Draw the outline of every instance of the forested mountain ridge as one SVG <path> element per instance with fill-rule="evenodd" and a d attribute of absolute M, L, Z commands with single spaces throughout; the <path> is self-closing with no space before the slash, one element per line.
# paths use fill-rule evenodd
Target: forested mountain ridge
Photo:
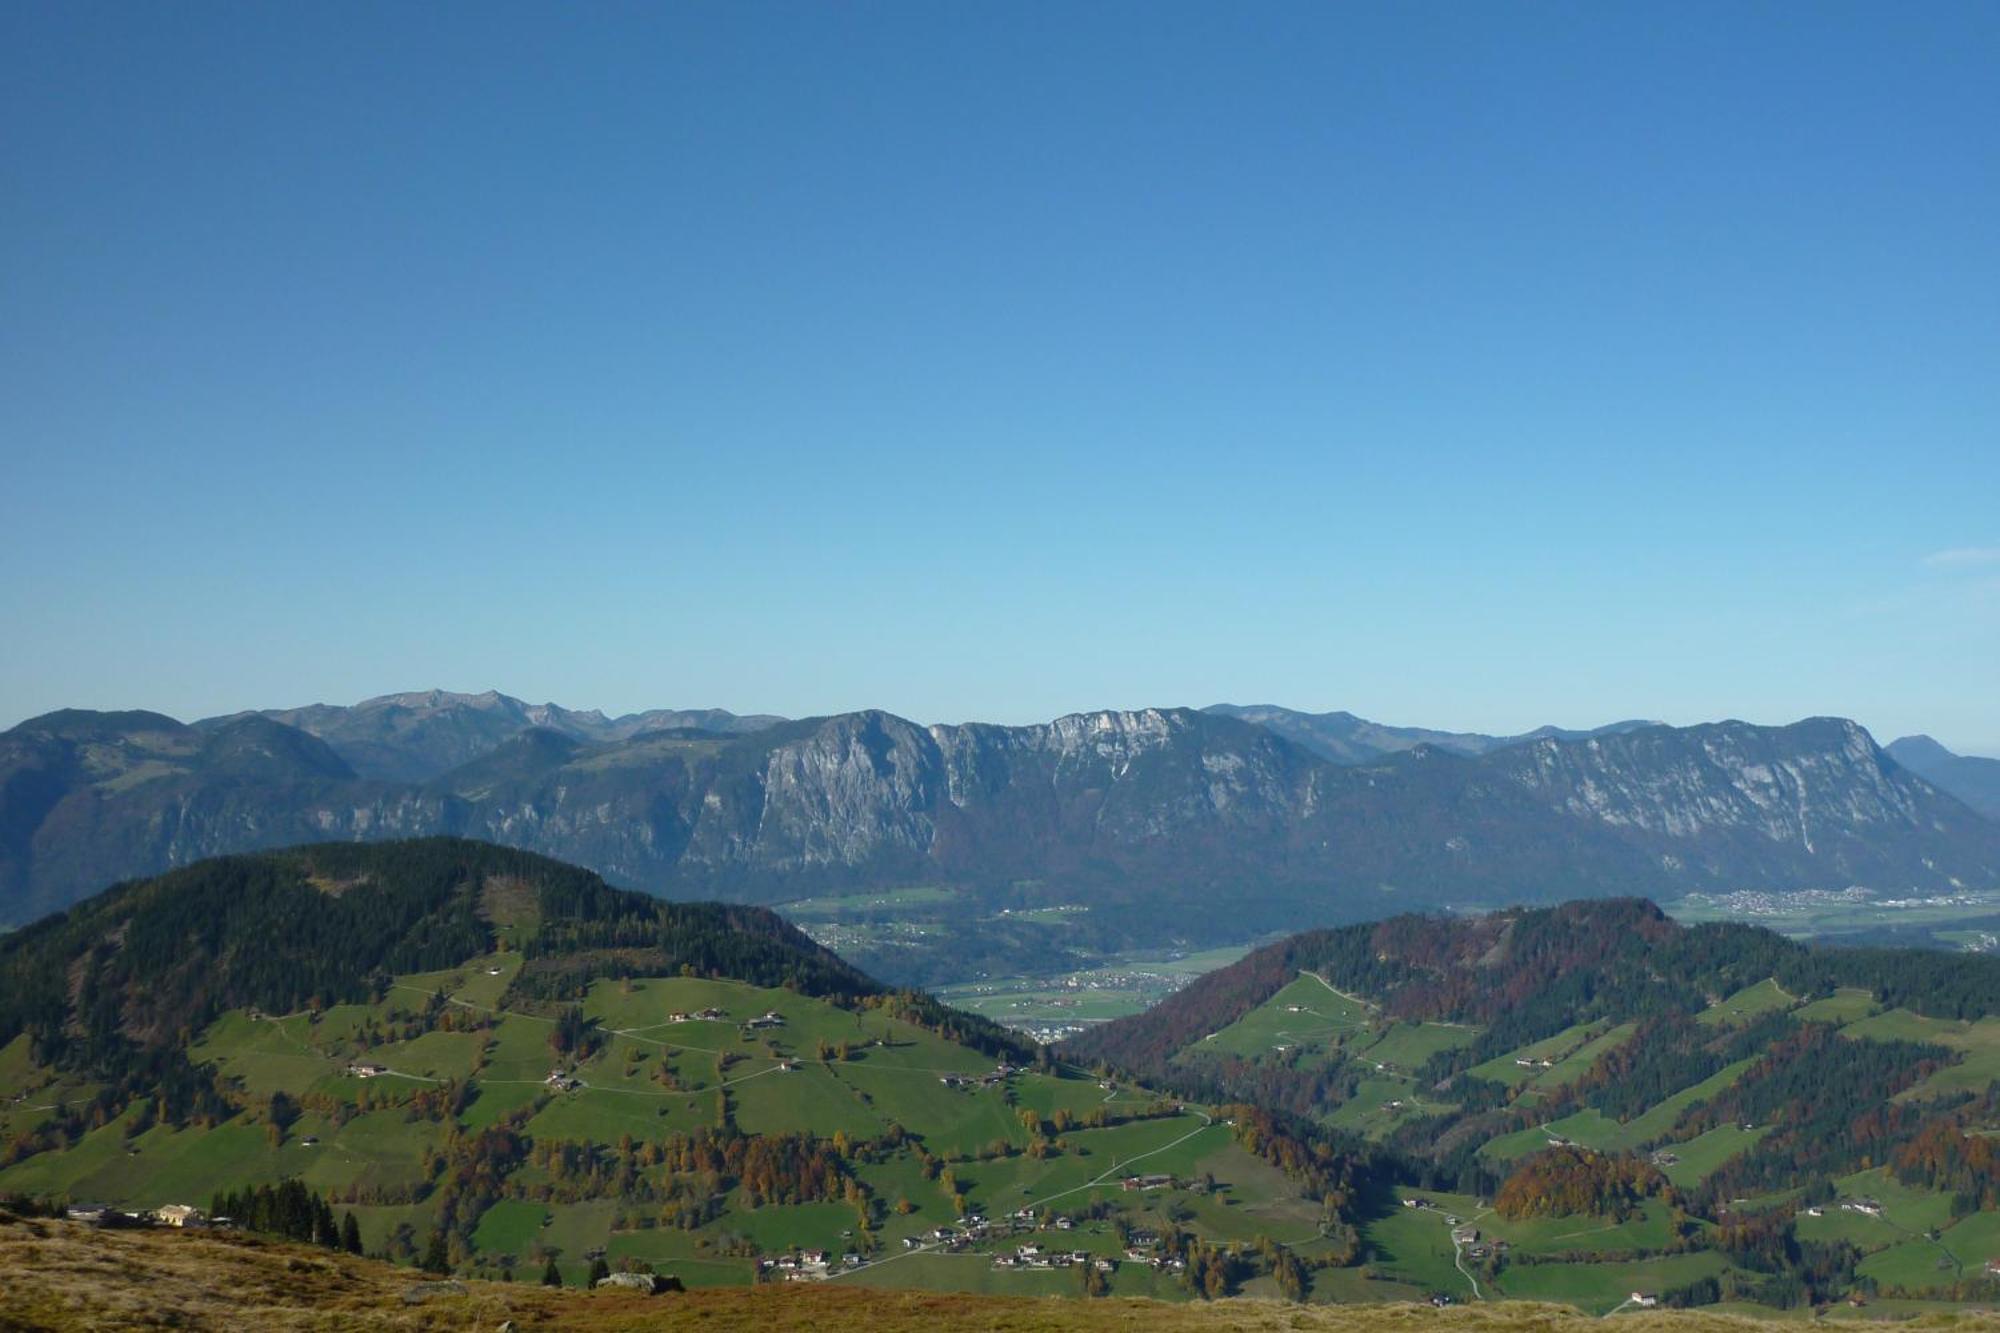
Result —
<path fill-rule="evenodd" d="M 1205 976 L 1147 1013 L 1105 1024 L 1063 1044 L 1062 1054 L 1120 1076 L 1137 1075 L 1192 1097 L 1246 1102 L 1382 1144 L 1417 1190 L 1445 1192 L 1435 1203 L 1480 1221 L 1471 1256 L 1509 1294 L 1543 1288 L 1519 1263 L 1578 1265 L 1578 1274 L 1683 1255 L 1669 1304 L 1736 1299 L 1793 1307 L 1853 1295 L 1950 1300 L 1991 1299 L 1986 1263 L 2000 1243 L 2000 1158 L 1990 1138 L 2000 1121 L 2000 958 L 1913 950 L 1811 948 L 1744 924 L 1679 926 L 1643 900 L 1599 900 L 1465 918 L 1409 917 L 1295 935 Z M 1376 1233 L 1413 1238 L 1422 1228 L 1381 1224 Z"/>
<path fill-rule="evenodd" d="M 850 1275 L 891 1257 L 922 1286 L 923 1252 L 953 1244 L 945 1269 L 963 1274 L 966 1244 L 989 1256 L 1069 1242 L 1025 1289 L 1140 1294 L 1222 1293 L 1267 1265 L 1303 1284 L 1295 1256 L 1238 1257 L 1205 1224 L 1165 1226 L 1170 1209 L 1159 1195 L 1127 1195 L 1120 1176 L 1141 1160 L 1206 1191 L 1216 1176 L 1257 1183 L 1258 1200 L 1347 1231 L 1328 1257 L 1351 1264 L 1364 1153 L 1317 1155 L 1310 1180 L 1274 1188 L 1260 1157 L 1282 1138 L 1246 1140 L 1224 1119 L 1139 1088 L 1113 1088 L 982 1019 L 871 981 L 761 907 L 667 902 L 607 887 L 595 874 L 513 849 L 443 838 L 381 844 L 333 844 L 222 858 L 122 886 L 0 940 L 0 1206 L 37 1214 L 80 1200 L 186 1220 L 189 1205 L 253 1229 L 469 1275 L 594 1282 L 610 1269 L 679 1271 L 686 1286 Z M 1129 1224 L 1121 1235 L 1063 1235 L 1115 1211 Z M 1150 1258 L 1123 1271 L 1101 1256 L 1144 1244 Z"/>
<path fill-rule="evenodd" d="M 56 714 L 0 734 L 0 919 L 22 922 L 111 881 L 230 851 L 311 841 L 459 834 L 514 845 L 588 865 L 619 881 L 662 894 L 773 902 L 825 891 L 940 882 L 1025 902 L 1085 902 L 1103 929 L 1130 940 L 1232 938 L 1300 923 L 1378 916 L 1385 906 L 1486 905 L 1635 891 L 1663 899 L 1702 889 L 1849 887 L 1934 891 L 2000 886 L 2000 828 L 1894 763 L 1853 723 L 1821 718 L 1779 728 L 1727 723 L 1526 742 L 1472 758 L 1425 745 L 1368 765 L 1336 765 L 1251 722 L 1182 708 L 1076 714 L 1041 726 L 923 726 L 877 711 L 781 723 L 739 735 L 670 727 L 602 743 L 535 726 L 426 783 L 361 778 L 325 742 L 266 717 L 187 727 L 156 715 Z"/>
<path fill-rule="evenodd" d="M 1768 978 L 1795 994 L 1824 993 L 1844 987 L 1866 989 L 1884 1004 L 1936 1019 L 1967 1021 L 2000 1015 L 2000 957 L 1915 950 L 1813 948 L 1759 927 L 1732 923 L 1681 926 L 1644 899 L 1605 899 L 1463 917 L 1411 916 L 1304 932 L 1256 950 L 1234 964 L 1203 975 L 1153 1009 L 1095 1027 L 1064 1044 L 1074 1056 L 1172 1080 L 1168 1061 L 1207 1033 L 1237 1020 L 1307 971 L 1337 988 L 1365 995 L 1386 1016 L 1410 1021 L 1477 1024 L 1494 1043 L 1528 1044 L 1580 1022 L 1648 1017 L 1671 1010 L 1699 1011 L 1722 997 Z"/>
<path fill-rule="evenodd" d="M 178 1048 L 222 1011 L 246 1006 L 278 1014 L 357 1001 L 377 990 L 384 976 L 454 967 L 507 943 L 528 959 L 514 988 L 525 997 L 553 1002 L 573 995 L 595 978 L 650 971 L 720 977 L 848 1002 L 887 991 L 766 909 L 736 904 L 672 902 L 609 887 L 595 873 L 515 849 L 450 837 L 407 842 L 317 845 L 213 859 L 151 879 L 121 884 L 70 909 L 0 938 L 0 1047 L 25 1033 L 37 1062 L 90 1074 L 132 1095 L 152 1080 L 190 1076 Z M 1011 1050 L 1014 1042 L 982 1020 L 937 1009 L 939 1021 L 964 1036 Z"/>

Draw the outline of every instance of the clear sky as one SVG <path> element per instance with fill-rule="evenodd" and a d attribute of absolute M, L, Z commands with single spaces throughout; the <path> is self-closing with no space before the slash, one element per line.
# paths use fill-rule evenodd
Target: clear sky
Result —
<path fill-rule="evenodd" d="M 1921 729 L 1962 750 L 2000 753 L 2000 15 L 1994 3 L 1452 4 L 33 4 L 0 7 L 0 724 L 59 706 L 152 707 L 184 717 L 441 685 L 609 709 L 700 705 L 805 714 L 876 705 L 924 720 L 1028 721 L 1086 707 L 1264 701 L 1451 728 L 1849 714 L 1887 738 Z"/>

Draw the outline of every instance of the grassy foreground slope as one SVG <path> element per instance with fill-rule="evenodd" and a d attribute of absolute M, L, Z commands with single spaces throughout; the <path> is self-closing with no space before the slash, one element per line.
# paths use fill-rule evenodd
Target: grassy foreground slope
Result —
<path fill-rule="evenodd" d="M 876 1333 L 1038 1333 L 1056 1330 L 1096 1333 L 1143 1328 L 1151 1333 L 1360 1333 L 1393 1329 L 1419 1333 L 1581 1333 L 1598 1322 L 1563 1307 L 1523 1303 L 1438 1309 L 1414 1305 L 1306 1307 L 1250 1299 L 1187 1306 L 1126 1299 L 1086 1301 L 858 1289 L 824 1285 L 710 1290 L 655 1296 L 618 1291 L 584 1292 L 475 1280 L 436 1288 L 414 1281 L 410 1272 L 373 1260 L 227 1233 L 103 1232 L 73 1224 L 0 1217 L 0 1329 L 57 1333 L 148 1328 L 255 1330 L 496 1330 L 509 1321 L 518 1329 L 642 1330 L 696 1327 L 721 1333 L 867 1328 Z M 1618 1327 L 1641 1333 L 1743 1333 L 1792 1326 L 1735 1316 L 1694 1312 L 1621 1314 Z M 2000 1316 L 1930 1315 L 1900 1327 L 1985 1333 L 2000 1328 Z"/>

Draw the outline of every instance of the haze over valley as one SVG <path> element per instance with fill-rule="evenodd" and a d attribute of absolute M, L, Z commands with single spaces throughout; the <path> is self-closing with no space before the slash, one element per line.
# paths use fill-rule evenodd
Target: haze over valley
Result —
<path fill-rule="evenodd" d="M 1817 718 L 1778 728 L 1726 722 L 1685 728 L 1639 722 L 1496 737 L 1376 725 L 1348 715 L 1225 707 L 1072 714 L 1040 726 L 922 725 L 878 711 L 799 720 L 707 710 L 659 710 L 617 718 L 486 694 L 427 691 L 334 706 L 245 712 L 183 724 L 158 714 L 60 711 L 0 733 L 0 918 L 17 926 L 110 884 L 214 855 L 313 841 L 466 835 L 553 855 L 666 897 L 809 904 L 810 926 L 885 977 L 936 987 L 1087 972 L 1120 962 L 1165 962 L 1287 931 L 1411 910 L 1464 911 L 1585 896 L 1646 895 L 1714 916 L 1831 896 L 1850 911 L 1829 928 L 1973 923 L 2000 910 L 2000 826 L 1953 793 L 1982 800 L 1976 759 L 1909 769 L 1852 722 Z"/>

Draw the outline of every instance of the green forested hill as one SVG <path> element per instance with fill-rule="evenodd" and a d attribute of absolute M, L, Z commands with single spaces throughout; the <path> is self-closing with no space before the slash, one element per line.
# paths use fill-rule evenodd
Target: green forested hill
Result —
<path fill-rule="evenodd" d="M 1150 1012 L 1102 1026 L 1064 1045 L 1063 1054 L 1197 1097 L 1253 1103 L 1382 1145 L 1408 1191 L 1432 1191 L 1441 1209 L 1475 1219 L 1485 1238 L 1451 1258 L 1506 1296 L 1615 1291 L 1644 1264 L 1665 1265 L 1648 1277 L 1690 1303 L 1736 1296 L 1785 1306 L 1854 1292 L 1880 1298 L 1988 1301 L 2000 1294 L 1988 1267 L 2000 1243 L 2000 959 L 1910 950 L 1813 950 L 1749 926 L 1680 927 L 1643 901 L 1603 901 L 1461 919 L 1411 917 L 1295 936 L 1200 979 Z M 1390 1254 L 1425 1231 L 1417 1211 L 1371 1225 L 1369 1240 Z"/>
<path fill-rule="evenodd" d="M 1305 1289 L 1304 1263 L 1352 1263 L 1365 1154 L 1325 1157 L 1305 1176 L 1275 1169 L 1270 1144 L 1210 1113 L 1058 1065 L 989 1022 L 874 983 L 761 908 L 664 902 L 607 888 L 594 874 L 524 853 L 448 838 L 396 844 L 319 846 L 217 860 L 115 889 L 0 942 L 0 1195 L 90 1201 L 136 1211 L 189 1203 L 287 1232 L 355 1245 L 405 1263 L 429 1257 L 462 1273 L 581 1280 L 594 1265 L 659 1267 L 696 1286 L 781 1277 L 800 1251 L 830 1251 L 830 1263 L 804 1270 L 825 1281 L 1048 1294 L 1098 1290 L 1181 1298 L 1198 1291 Z M 1002 1265 L 1025 1245 L 1063 1257 Z M 1406 1282 L 1366 1288 L 1386 1298 L 1420 1294 Z M 1225 1247 L 1269 1235 L 1285 1239 L 1241 1255 Z M 1161 1176 L 1145 1191 L 1121 1187 L 1137 1171 Z M 1368 1285 L 1342 1266 L 1338 1283 Z"/>
<path fill-rule="evenodd" d="M 519 852 L 443 839 L 226 858 L 120 888 L 0 942 L 0 1193 L 144 1209 L 188 1203 L 412 1264 L 577 1283 L 596 1267 L 652 1267 L 696 1286 L 785 1279 L 976 1292 L 1209 1298 L 1241 1294 L 1324 1301 L 1537 1299 L 1608 1313 L 1631 1299 L 1792 1309 L 1861 1296 L 1873 1312 L 1975 1306 L 1995 1296 L 1984 1265 L 2000 1247 L 2000 993 L 1991 963 L 1931 953 L 1810 951 L 1758 930 L 1677 927 L 1644 902 L 1601 902 L 1456 920 L 1408 918 L 1293 937 L 1057 1054 L 912 993 L 883 988 L 760 909 L 661 902 L 608 888 L 595 875 Z"/>

